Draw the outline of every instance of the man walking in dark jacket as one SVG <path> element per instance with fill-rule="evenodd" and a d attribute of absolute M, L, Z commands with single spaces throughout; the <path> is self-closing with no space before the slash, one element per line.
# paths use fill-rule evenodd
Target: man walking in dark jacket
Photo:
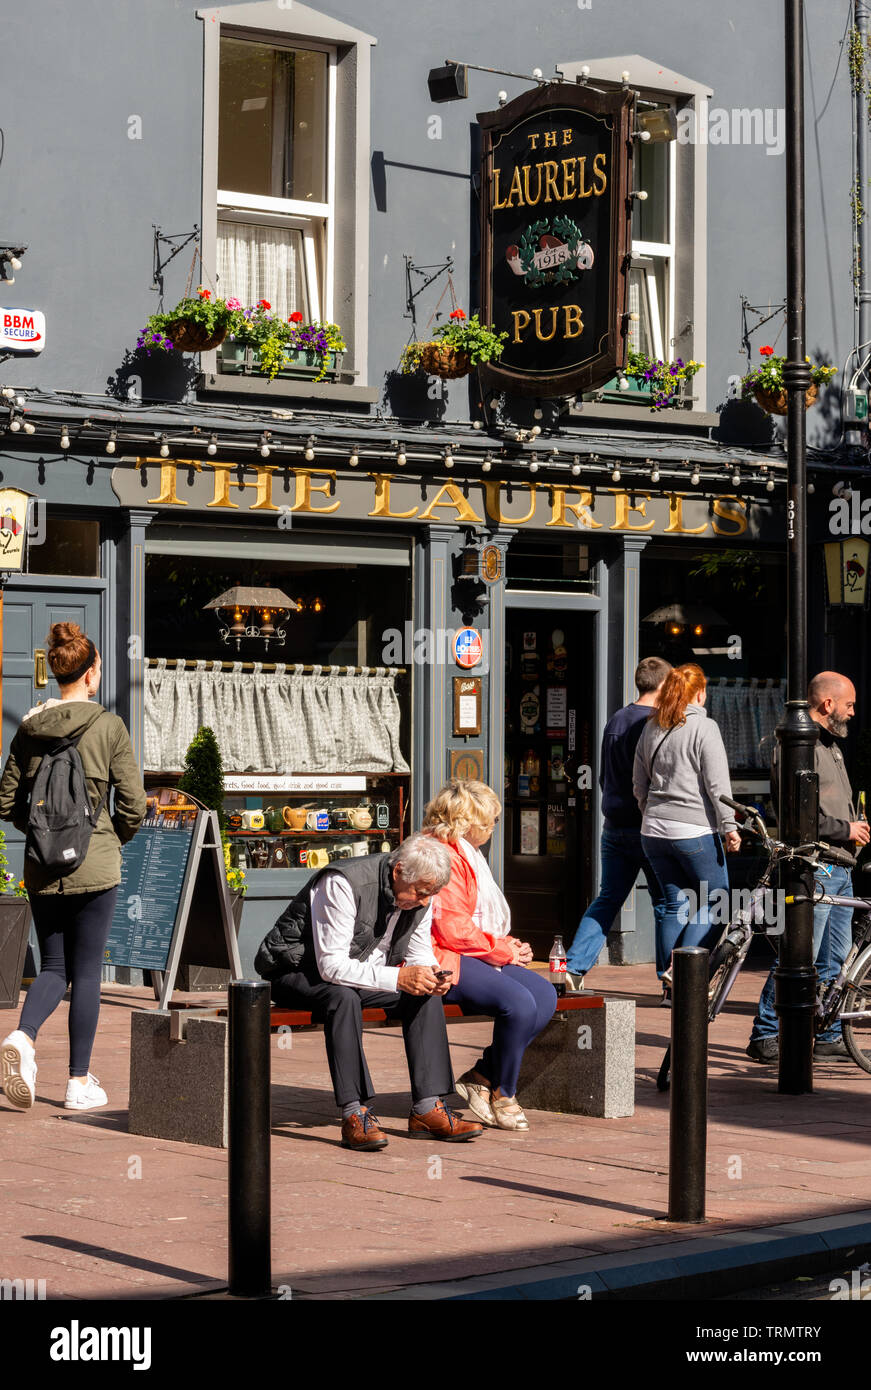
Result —
<path fill-rule="evenodd" d="M 369 1104 L 375 1094 L 362 1046 L 362 1009 L 377 1007 L 401 1019 L 413 1101 L 408 1127 L 409 1138 L 466 1141 L 481 1133 L 484 1126 L 459 1119 L 442 1101 L 454 1089 L 442 999 L 453 981 L 436 976 L 439 966 L 431 945 L 431 900 L 451 879 L 451 859 L 447 848 L 430 835 L 415 834 L 392 853 L 343 861 L 317 873 L 291 902 L 261 945 L 254 966 L 272 985 L 272 999 L 282 1006 L 310 1010 L 314 1020 L 324 1023 L 326 1047 L 336 1102 L 342 1114 L 342 1146 L 362 1151 L 384 1148 L 388 1142 Z"/>
<path fill-rule="evenodd" d="M 858 819 L 839 741 L 846 737 L 848 722 L 855 714 L 856 689 L 846 677 L 834 672 L 822 672 L 811 681 L 808 691 L 811 718 L 821 727 L 815 749 L 815 770 L 819 777 L 819 812 L 817 837 L 852 854 L 859 846 L 869 843 L 869 825 Z M 818 904 L 813 911 L 813 943 L 818 980 L 828 982 L 837 976 L 852 944 L 852 908 Z M 777 1063 L 779 1054 L 778 1021 L 774 1006 L 774 965 L 761 994 L 746 1054 L 754 1060 L 768 1064 Z M 851 896 L 853 889 L 850 869 L 820 864 L 814 875 L 815 895 Z M 814 1056 L 848 1056 L 837 1019 L 830 1029 L 816 1038 Z M 778 768 L 776 746 L 771 770 L 773 799 L 777 806 Z"/>
<path fill-rule="evenodd" d="M 662 685 L 672 668 L 668 662 L 658 657 L 647 657 L 638 664 L 634 678 L 640 699 L 618 710 L 605 726 L 601 752 L 600 782 L 604 825 L 601 841 L 601 888 L 598 896 L 586 910 L 567 955 L 567 973 L 582 977 L 596 962 L 607 936 L 641 872 L 648 884 L 656 926 L 656 969 L 660 978 L 669 963 L 662 958 L 661 926 L 665 910 L 664 894 L 641 846 L 641 813 L 633 792 L 633 766 L 636 748 Z"/>

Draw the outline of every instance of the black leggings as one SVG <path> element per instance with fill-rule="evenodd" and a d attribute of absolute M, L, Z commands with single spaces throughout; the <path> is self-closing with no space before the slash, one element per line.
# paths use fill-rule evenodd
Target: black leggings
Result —
<path fill-rule="evenodd" d="M 102 967 L 118 891 L 118 886 L 99 892 L 68 894 L 32 895 L 31 906 L 41 957 L 40 973 L 29 989 L 18 1027 L 34 1041 L 41 1026 L 57 1007 L 70 984 L 71 992 L 68 1024 L 70 1041 L 70 1076 L 87 1076 L 98 1021 Z"/>

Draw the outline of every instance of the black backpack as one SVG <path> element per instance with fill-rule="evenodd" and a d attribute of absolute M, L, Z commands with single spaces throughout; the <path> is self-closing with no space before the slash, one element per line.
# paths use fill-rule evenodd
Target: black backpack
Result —
<path fill-rule="evenodd" d="M 108 788 L 95 811 L 90 806 L 84 770 L 77 746 L 86 729 L 78 734 L 56 740 L 43 755 L 30 794 L 25 857 L 51 876 L 63 877 L 77 869 L 85 859 L 92 834 L 108 798 Z"/>

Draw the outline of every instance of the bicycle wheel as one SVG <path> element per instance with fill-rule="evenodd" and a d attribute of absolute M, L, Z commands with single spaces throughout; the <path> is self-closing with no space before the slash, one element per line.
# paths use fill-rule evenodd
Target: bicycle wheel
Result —
<path fill-rule="evenodd" d="M 711 954 L 709 965 L 709 1017 L 713 1018 L 721 1001 L 722 991 L 729 973 L 739 954 L 739 948 L 733 941 L 727 940 L 720 943 Z"/>
<path fill-rule="evenodd" d="M 858 1066 L 871 1074 L 871 1017 L 863 1019 L 842 1019 L 842 1034 L 849 1053 Z M 864 1010 L 871 1012 L 871 960 L 869 960 L 856 980 L 844 991 L 843 1013 Z"/>

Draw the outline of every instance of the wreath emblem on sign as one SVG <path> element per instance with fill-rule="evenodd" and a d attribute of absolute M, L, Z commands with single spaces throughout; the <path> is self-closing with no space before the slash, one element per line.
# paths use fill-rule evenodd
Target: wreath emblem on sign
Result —
<path fill-rule="evenodd" d="M 592 268 L 594 257 L 592 248 L 577 225 L 569 217 L 557 217 L 552 220 L 544 219 L 534 222 L 526 228 L 519 244 L 507 247 L 506 258 L 510 267 L 515 274 L 522 277 L 528 286 L 566 283 L 578 278 L 581 272 Z"/>

